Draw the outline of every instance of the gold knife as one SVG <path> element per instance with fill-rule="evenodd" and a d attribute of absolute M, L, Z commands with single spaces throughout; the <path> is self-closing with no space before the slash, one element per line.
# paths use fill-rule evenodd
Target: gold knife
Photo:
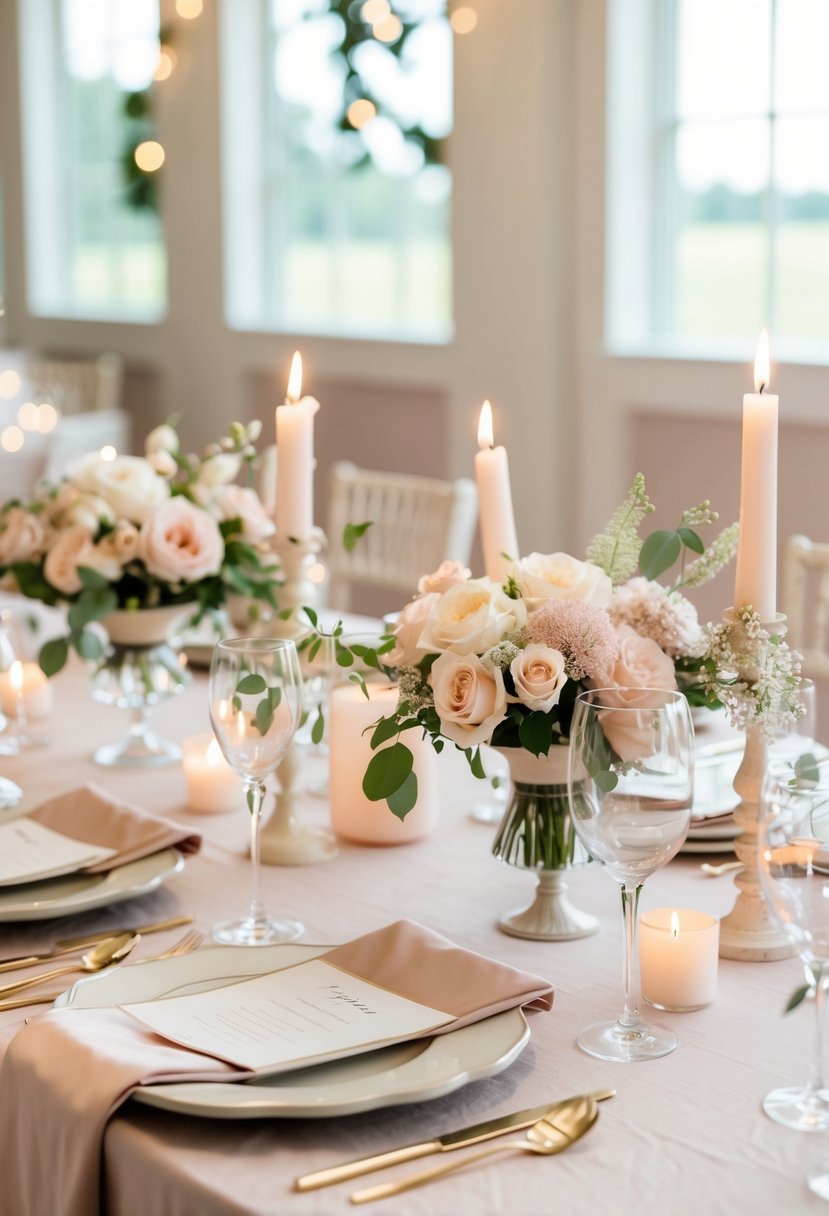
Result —
<path fill-rule="evenodd" d="M 450 1151 L 478 1143 L 498 1136 L 504 1133 L 529 1127 L 558 1106 L 560 1102 L 549 1102 L 537 1107 L 523 1110 L 443 1135 L 432 1140 L 413 1144 L 325 1169 L 297 1178 L 294 1183 L 294 1191 L 305 1192 L 348 1180 L 386 1167 L 420 1158 L 434 1153 Z M 610 1088 L 591 1092 L 596 1102 L 614 1097 L 616 1090 Z"/>
<path fill-rule="evenodd" d="M 124 933 L 145 935 L 179 927 L 192 923 L 194 918 L 188 914 L 141 926 L 135 926 L 123 928 L 119 927 L 108 930 L 99 931 L 75 938 L 64 939 L 56 942 L 56 949 L 66 950 L 95 944 L 104 938 Z"/>
<path fill-rule="evenodd" d="M 13 997 L 0 1000 L 0 1011 L 10 1010 L 24 1007 L 36 1004 L 51 1004 L 61 995 L 64 989 L 60 989 L 43 993 L 35 994 L 28 993 L 23 996 Z"/>

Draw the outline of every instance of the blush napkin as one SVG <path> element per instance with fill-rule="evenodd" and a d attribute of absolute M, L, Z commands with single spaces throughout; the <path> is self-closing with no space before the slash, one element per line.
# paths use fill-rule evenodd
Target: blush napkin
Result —
<path fill-rule="evenodd" d="M 48 1213 L 64 1216 L 89 1216 L 99 1210 L 102 1141 L 108 1119 L 139 1085 L 205 1080 L 225 1081 L 245 1078 L 246 1072 L 165 1041 L 118 1009 L 78 1010 L 69 1008 L 46 1013 L 21 1030 L 8 1047 L 0 1072 L 0 1214 Z M 554 993 L 550 982 L 458 947 L 445 938 L 411 921 L 400 921 L 328 951 L 321 958 L 364 979 L 454 1015 L 455 1020 L 431 1033 L 445 1033 L 512 1007 L 550 1009 Z"/>
<path fill-rule="evenodd" d="M 84 869 L 90 873 L 104 872 L 172 846 L 185 854 L 195 854 L 201 847 L 201 835 L 187 827 L 157 817 L 133 804 L 122 801 L 94 783 L 87 784 L 51 799 L 28 813 L 28 818 L 73 839 L 116 850 L 116 855 Z"/>

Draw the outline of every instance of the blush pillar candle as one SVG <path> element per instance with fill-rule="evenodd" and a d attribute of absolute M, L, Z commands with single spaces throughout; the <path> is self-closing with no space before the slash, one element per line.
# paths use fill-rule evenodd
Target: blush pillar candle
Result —
<path fill-rule="evenodd" d="M 276 518 L 277 533 L 282 540 L 292 537 L 301 540 L 307 539 L 313 527 L 314 416 L 319 409 L 319 402 L 310 396 L 301 397 L 302 377 L 302 364 L 299 352 L 294 353 L 285 404 L 276 407 L 275 419 L 277 452 Z"/>
<path fill-rule="evenodd" d="M 369 801 L 362 791 L 363 776 L 374 753 L 370 747 L 371 729 L 378 719 L 391 713 L 398 702 L 397 686 L 367 683 L 368 701 L 359 686 L 349 683 L 335 687 L 331 692 L 329 716 L 329 794 L 332 824 L 337 835 L 357 842 L 383 845 L 404 844 L 420 839 L 436 826 L 438 817 L 437 758 L 430 741 L 421 739 L 418 731 L 407 731 L 402 740 L 414 755 L 414 769 L 418 783 L 417 803 L 402 821 L 392 813 L 385 801 Z"/>
<path fill-rule="evenodd" d="M 13 718 L 17 715 L 18 699 L 22 700 L 24 713 L 27 719 L 36 719 L 48 716 L 52 711 L 54 703 L 52 689 L 46 676 L 37 663 L 16 660 L 6 672 L 0 672 L 0 708 L 7 717 Z"/>
<path fill-rule="evenodd" d="M 226 761 L 212 732 L 186 738 L 182 744 L 182 763 L 187 789 L 187 805 L 190 810 L 202 812 L 227 812 L 239 810 L 244 806 L 243 785 L 241 779 Z"/>
<path fill-rule="evenodd" d="M 502 446 L 495 447 L 491 404 L 485 400 L 481 409 L 478 430 L 479 451 L 475 458 L 475 471 L 479 502 L 480 528 L 486 576 L 500 583 L 506 578 L 508 558 L 517 560 L 519 556 L 513 508 L 507 450 Z"/>
<path fill-rule="evenodd" d="M 719 943 L 719 921 L 705 913 L 689 909 L 665 909 L 652 910 L 641 917 L 639 925 L 639 947 L 642 996 L 650 1004 L 669 1011 L 688 1011 L 701 1008 L 711 1003 L 716 998 Z"/>
<path fill-rule="evenodd" d="M 743 400 L 741 491 L 739 520 L 740 530 L 736 567 L 734 606 L 738 610 L 749 603 L 762 621 L 773 621 L 776 611 L 778 432 L 778 396 L 767 392 L 770 374 L 768 333 L 763 329 L 755 358 L 755 393 L 745 393 Z"/>

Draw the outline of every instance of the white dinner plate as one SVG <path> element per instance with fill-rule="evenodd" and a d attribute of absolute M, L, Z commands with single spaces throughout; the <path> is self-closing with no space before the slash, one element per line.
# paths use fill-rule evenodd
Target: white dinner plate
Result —
<path fill-rule="evenodd" d="M 734 853 L 735 837 L 728 840 L 686 840 L 680 849 L 680 853 L 697 854 Z"/>
<path fill-rule="evenodd" d="M 530 1031 L 521 1009 L 513 1009 L 443 1035 L 402 1043 L 327 1064 L 239 1083 L 199 1082 L 140 1087 L 132 1096 L 139 1103 L 185 1114 L 226 1119 L 273 1117 L 331 1117 L 435 1098 L 451 1092 L 471 1081 L 498 1074 L 515 1060 L 529 1041 Z M 95 1008 L 185 994 L 226 985 L 248 977 L 280 969 L 318 956 L 331 947 L 290 943 L 271 947 L 209 947 L 181 957 L 117 967 L 79 981 L 56 1001 L 58 1007 Z"/>
<path fill-rule="evenodd" d="M 723 823 L 704 823 L 693 826 L 689 829 L 687 839 L 692 841 L 715 840 L 734 840 L 742 831 L 733 820 L 733 818 Z"/>
<path fill-rule="evenodd" d="M 183 868 L 184 858 L 176 848 L 167 848 L 143 858 L 121 865 L 106 873 L 76 873 L 33 883 L 0 889 L 0 922 L 40 920 L 68 916 L 120 902 L 152 891 L 169 877 Z"/>

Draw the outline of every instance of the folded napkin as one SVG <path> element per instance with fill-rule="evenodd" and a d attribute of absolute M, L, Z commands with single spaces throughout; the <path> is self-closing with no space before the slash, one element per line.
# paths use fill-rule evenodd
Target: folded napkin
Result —
<path fill-rule="evenodd" d="M 63 1216 L 89 1216 L 98 1211 L 102 1143 L 107 1120 L 139 1085 L 205 1080 L 227 1081 L 245 1078 L 248 1072 L 164 1041 L 118 1009 L 84 1010 L 70 1008 L 46 1013 L 19 1032 L 8 1047 L 0 1073 L 0 1213 L 16 1216 L 28 1213 L 59 1213 Z M 456 1019 L 435 1033 L 444 1033 L 514 1006 L 550 1009 L 554 991 L 548 981 L 462 949 L 441 936 L 412 922 L 401 921 L 331 950 L 321 958 L 368 981 L 454 1014 Z"/>
<path fill-rule="evenodd" d="M 98 785 L 90 783 L 49 800 L 29 813 L 29 818 L 72 839 L 117 850 L 115 855 L 87 868 L 89 873 L 104 872 L 172 846 L 187 854 L 193 854 L 201 848 L 201 835 L 186 827 L 157 817 L 137 806 L 120 800 Z"/>

